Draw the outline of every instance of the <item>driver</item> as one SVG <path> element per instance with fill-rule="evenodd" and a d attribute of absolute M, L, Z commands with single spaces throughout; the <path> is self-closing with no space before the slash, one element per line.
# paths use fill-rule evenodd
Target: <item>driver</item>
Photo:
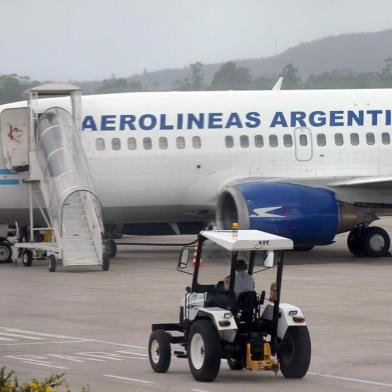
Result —
<path fill-rule="evenodd" d="M 239 259 L 236 264 L 236 271 L 237 269 L 234 288 L 235 293 L 237 297 L 243 292 L 248 291 L 253 291 L 255 287 L 255 284 L 253 276 L 249 275 L 247 271 L 248 266 L 247 265 L 246 261 L 242 259 Z"/>

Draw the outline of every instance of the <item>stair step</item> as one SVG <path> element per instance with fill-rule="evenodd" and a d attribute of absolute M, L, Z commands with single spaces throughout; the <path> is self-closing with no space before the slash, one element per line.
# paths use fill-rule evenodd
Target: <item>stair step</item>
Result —
<path fill-rule="evenodd" d="M 63 263 L 64 266 L 73 266 L 92 265 L 99 265 L 102 263 L 97 259 L 99 258 L 82 258 L 78 259 L 72 258 L 64 258 Z"/>

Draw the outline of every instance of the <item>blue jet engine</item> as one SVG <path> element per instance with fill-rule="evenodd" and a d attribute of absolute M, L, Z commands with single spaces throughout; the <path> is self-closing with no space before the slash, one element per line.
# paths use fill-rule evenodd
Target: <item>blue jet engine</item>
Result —
<path fill-rule="evenodd" d="M 258 182 L 233 185 L 226 189 L 221 195 L 218 202 L 216 214 L 216 222 L 219 229 L 231 229 L 232 222 L 239 222 L 239 229 L 255 229 L 286 237 L 291 238 L 296 246 L 309 246 L 330 244 L 339 230 L 339 205 L 334 193 L 330 190 L 288 183 L 278 183 Z"/>

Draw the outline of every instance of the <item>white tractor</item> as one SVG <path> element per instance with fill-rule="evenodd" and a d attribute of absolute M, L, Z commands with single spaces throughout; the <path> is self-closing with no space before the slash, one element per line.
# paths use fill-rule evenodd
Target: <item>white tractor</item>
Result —
<path fill-rule="evenodd" d="M 196 380 L 206 382 L 215 380 L 219 372 L 222 359 L 226 359 L 230 368 L 237 371 L 242 369 L 280 371 L 286 378 L 303 378 L 307 372 L 311 356 L 311 342 L 303 313 L 299 307 L 280 302 L 280 298 L 284 259 L 284 250 L 292 249 L 293 244 L 290 239 L 255 230 L 211 231 L 201 231 L 198 237 L 195 256 L 193 262 L 192 286 L 186 288 L 187 293 L 181 302 L 179 323 L 153 324 L 149 344 L 149 357 L 151 366 L 155 372 L 163 373 L 168 371 L 172 355 L 171 344 L 182 345 L 182 351 L 173 351 L 178 358 L 187 358 L 192 374 Z M 201 275 L 209 276 L 202 262 L 203 245 L 207 240 L 230 252 L 230 274 L 224 279 L 215 284 L 199 283 Z M 253 290 L 244 291 L 239 294 L 235 292 L 238 260 L 243 254 L 248 260 L 247 273 L 251 276 L 258 272 L 269 270 L 276 264 L 276 279 L 271 286 L 270 298 L 266 300 L 265 290 L 258 294 Z M 190 247 L 183 247 L 177 269 L 184 272 L 189 266 Z M 263 260 L 262 267 L 258 266 L 258 260 Z"/>

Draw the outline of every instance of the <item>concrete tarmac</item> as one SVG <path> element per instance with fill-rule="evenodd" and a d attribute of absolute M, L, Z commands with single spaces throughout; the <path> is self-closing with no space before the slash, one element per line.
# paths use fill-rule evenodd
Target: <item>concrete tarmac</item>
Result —
<path fill-rule="evenodd" d="M 16 371 L 21 381 L 46 377 L 53 373 L 64 373 L 72 391 L 79 391 L 88 384 L 92 392 L 123 391 L 185 391 L 236 392 L 240 389 L 248 391 L 388 391 L 392 389 L 392 258 L 370 259 L 355 259 L 348 251 L 345 243 L 347 235 L 338 235 L 336 244 L 326 247 L 319 247 L 309 252 L 287 252 L 282 294 L 282 301 L 300 306 L 305 314 L 312 341 L 312 359 L 308 375 L 302 380 L 291 380 L 269 372 L 231 371 L 223 360 L 218 378 L 213 383 L 197 383 L 192 377 L 186 359 L 173 359 L 168 374 L 156 374 L 151 370 L 147 356 L 147 344 L 152 322 L 177 322 L 180 301 L 191 278 L 176 271 L 179 248 L 174 247 L 138 246 L 120 246 L 118 255 L 112 262 L 110 271 L 87 271 L 67 272 L 60 269 L 55 273 L 48 273 L 46 262 L 38 261 L 28 268 L 21 265 L 0 264 L 0 365 Z M 129 237 L 127 241 L 141 241 L 188 242 L 193 236 L 151 238 Z M 256 275 L 257 289 L 268 288 L 273 275 L 269 272 Z M 208 259 L 204 272 L 218 269 L 218 260 Z M 381 221 L 379 225 L 391 232 L 392 219 Z"/>

